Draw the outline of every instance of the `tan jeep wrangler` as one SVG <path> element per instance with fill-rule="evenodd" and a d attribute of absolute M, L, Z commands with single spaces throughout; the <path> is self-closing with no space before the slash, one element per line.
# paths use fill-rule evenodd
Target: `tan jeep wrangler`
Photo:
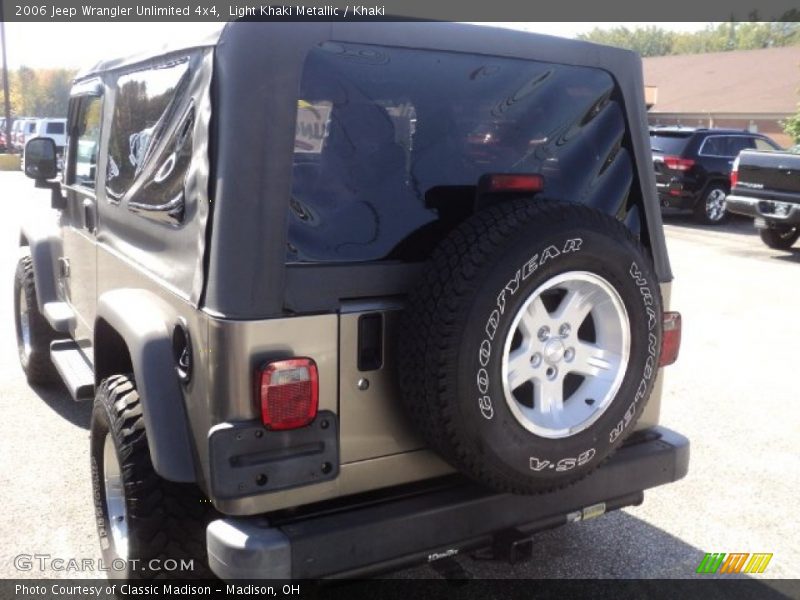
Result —
<path fill-rule="evenodd" d="M 121 576 L 146 576 L 149 558 L 197 557 L 195 576 L 213 573 L 222 578 L 310 578 L 363 574 L 491 545 L 507 554 L 538 530 L 641 502 L 644 489 L 680 479 L 688 468 L 688 441 L 659 425 L 660 367 L 676 359 L 680 316 L 666 311 L 671 277 L 653 175 L 639 58 L 626 51 L 525 33 L 442 23 L 234 23 L 209 40 L 133 58 L 105 60 L 78 76 L 71 94 L 64 176 L 57 182 L 53 140 L 33 139 L 26 148 L 26 173 L 51 191 L 60 227 L 34 223 L 23 230 L 20 243 L 30 249 L 16 272 L 16 314 L 20 359 L 31 384 L 62 379 L 76 400 L 92 399 L 91 469 L 103 557 L 128 559 Z"/>

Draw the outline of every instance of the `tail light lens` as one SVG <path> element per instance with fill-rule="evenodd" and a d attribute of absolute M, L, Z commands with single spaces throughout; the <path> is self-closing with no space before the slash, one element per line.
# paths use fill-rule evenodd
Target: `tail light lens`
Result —
<path fill-rule="evenodd" d="M 676 156 L 665 156 L 663 161 L 667 168 L 678 171 L 687 171 L 693 167 L 695 163 L 695 161 L 691 159 L 687 159 Z"/>
<path fill-rule="evenodd" d="M 487 192 L 495 193 L 502 192 L 538 192 L 543 190 L 544 184 L 544 180 L 543 176 L 536 174 L 496 174 L 489 175 L 485 181 L 485 188 Z"/>
<path fill-rule="evenodd" d="M 663 331 L 659 366 L 667 366 L 672 364 L 677 361 L 681 342 L 681 338 L 682 320 L 679 312 L 665 312 L 663 319 Z"/>
<path fill-rule="evenodd" d="M 263 424 L 270 430 L 285 430 L 303 427 L 311 423 L 317 414 L 319 393 L 317 367 L 313 360 L 306 358 L 295 358 L 268 363 L 259 371 L 258 388 Z"/>
<path fill-rule="evenodd" d="M 730 186 L 732 190 L 737 184 L 738 182 L 738 175 L 739 157 L 737 156 L 732 165 L 732 169 L 730 177 Z"/>

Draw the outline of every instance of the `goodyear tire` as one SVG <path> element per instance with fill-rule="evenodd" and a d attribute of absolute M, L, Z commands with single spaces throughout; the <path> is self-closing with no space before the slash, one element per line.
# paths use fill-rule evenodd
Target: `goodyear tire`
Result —
<path fill-rule="evenodd" d="M 96 521 L 102 555 L 110 577 L 126 579 L 151 579 L 155 578 L 186 579 L 214 577 L 207 565 L 205 528 L 216 513 L 195 485 L 174 483 L 163 479 L 155 472 L 150 457 L 141 406 L 134 381 L 130 376 L 115 375 L 106 379 L 98 386 L 91 418 L 90 454 Z"/>
<path fill-rule="evenodd" d="M 620 446 L 641 415 L 654 384 L 660 350 L 662 306 L 658 282 L 643 247 L 625 226 L 612 218 L 579 205 L 520 200 L 493 206 L 471 217 L 446 238 L 435 251 L 424 280 L 411 295 L 404 314 L 399 352 L 402 395 L 410 416 L 429 445 L 459 470 L 494 489 L 518 493 L 538 493 L 570 484 L 587 475 Z"/>

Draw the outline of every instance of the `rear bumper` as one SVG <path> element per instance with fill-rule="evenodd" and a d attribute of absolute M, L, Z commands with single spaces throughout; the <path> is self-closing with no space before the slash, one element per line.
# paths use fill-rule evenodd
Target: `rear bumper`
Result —
<path fill-rule="evenodd" d="M 800 204 L 753 198 L 734 195 L 729 195 L 726 199 L 726 210 L 732 213 L 753 217 L 757 220 L 762 218 L 767 224 L 786 225 L 800 225 Z"/>
<path fill-rule="evenodd" d="M 657 188 L 659 201 L 662 207 L 682 209 L 690 209 L 694 207 L 698 194 L 694 191 L 684 189 L 681 184 L 666 184 L 658 183 Z"/>
<path fill-rule="evenodd" d="M 210 568 L 222 579 L 305 579 L 363 575 L 454 555 L 463 551 L 492 545 L 498 536 L 528 534 L 615 509 L 641 502 L 644 490 L 681 479 L 688 472 L 689 442 L 685 437 L 668 429 L 656 427 L 639 433 L 593 474 L 573 486 L 540 496 L 520 496 L 494 493 L 476 484 L 462 481 L 423 492 L 330 510 L 321 510 L 302 518 L 278 520 L 265 517 L 219 519 L 210 524 L 206 531 Z"/>

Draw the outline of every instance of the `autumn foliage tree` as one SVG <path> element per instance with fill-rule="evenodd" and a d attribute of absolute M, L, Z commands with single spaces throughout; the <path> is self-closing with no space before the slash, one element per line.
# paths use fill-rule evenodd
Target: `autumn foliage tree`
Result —
<path fill-rule="evenodd" d="M 10 104 L 12 116 L 49 117 L 65 117 L 68 103 L 71 84 L 75 74 L 75 70 L 63 69 L 36 69 L 22 66 L 18 69 L 9 71 Z"/>

